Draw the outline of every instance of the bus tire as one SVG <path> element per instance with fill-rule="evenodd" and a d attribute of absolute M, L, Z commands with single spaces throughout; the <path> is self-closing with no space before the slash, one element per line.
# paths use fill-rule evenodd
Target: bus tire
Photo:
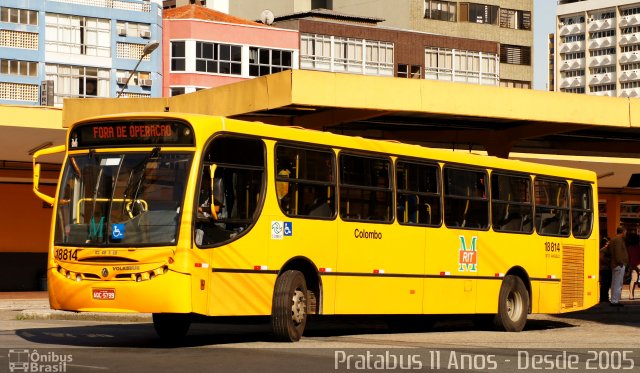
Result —
<path fill-rule="evenodd" d="M 307 318 L 307 306 L 308 296 L 305 278 L 301 272 L 293 270 L 288 270 L 278 277 L 275 284 L 272 306 L 271 323 L 276 340 L 286 342 L 294 342 L 299 340 L 303 334 Z"/>
<path fill-rule="evenodd" d="M 177 339 L 185 337 L 190 327 L 191 323 L 190 314 L 159 313 L 155 313 L 152 315 L 154 328 L 159 337 L 169 339 Z"/>
<path fill-rule="evenodd" d="M 498 312 L 494 318 L 494 325 L 500 330 L 511 332 L 518 332 L 522 331 L 526 323 L 529 306 L 529 295 L 523 282 L 518 276 L 506 275 L 502 282 L 499 295 Z"/>

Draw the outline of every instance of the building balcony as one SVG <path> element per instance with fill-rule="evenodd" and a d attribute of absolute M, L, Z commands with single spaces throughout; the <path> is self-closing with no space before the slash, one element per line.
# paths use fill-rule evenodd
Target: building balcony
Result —
<path fill-rule="evenodd" d="M 607 66 L 611 65 L 615 63 L 615 55 L 601 55 L 603 56 L 591 57 L 589 60 L 589 67 Z"/>
<path fill-rule="evenodd" d="M 619 24 L 620 27 L 625 27 L 632 26 L 640 24 L 640 15 L 637 14 L 621 17 Z"/>
<path fill-rule="evenodd" d="M 580 52 L 585 50 L 585 41 L 574 41 L 576 42 L 562 43 L 560 46 L 560 53 Z"/>
<path fill-rule="evenodd" d="M 620 57 L 619 62 L 623 64 L 635 62 L 640 61 L 640 52 L 636 51 L 632 52 L 629 52 L 621 53 Z"/>
<path fill-rule="evenodd" d="M 585 85 L 585 80 L 584 76 L 577 76 L 579 77 L 575 77 L 565 78 L 560 80 L 560 88 L 573 88 L 584 87 Z"/>
<path fill-rule="evenodd" d="M 584 69 L 586 64 L 584 59 L 575 59 L 571 60 L 568 60 L 563 62 L 560 67 L 560 71 L 564 71 L 582 69 Z"/>
<path fill-rule="evenodd" d="M 636 81 L 640 80 L 640 70 L 635 69 L 637 70 L 629 70 L 623 71 L 620 75 L 619 80 L 622 82 Z"/>
<path fill-rule="evenodd" d="M 632 33 L 630 34 L 623 34 L 620 38 L 619 44 L 623 46 L 626 45 L 631 45 L 640 43 L 640 33 Z"/>
<path fill-rule="evenodd" d="M 560 28 L 559 32 L 559 36 L 564 36 L 580 34 L 584 34 L 585 30 L 585 24 L 583 23 L 576 23 L 578 24 L 565 25 L 561 27 Z"/>
<path fill-rule="evenodd" d="M 617 73 L 613 72 L 611 73 L 595 74 L 591 75 L 589 82 L 590 85 L 601 84 L 606 84 L 611 83 L 616 81 L 616 74 Z"/>
<path fill-rule="evenodd" d="M 615 90 L 611 90 L 609 91 L 592 92 L 588 93 L 591 95 L 609 97 L 614 97 L 616 96 L 616 92 Z"/>
<path fill-rule="evenodd" d="M 599 49 L 611 47 L 616 45 L 616 40 L 615 36 L 611 36 L 609 37 L 604 37 L 600 38 L 592 39 L 589 44 L 589 49 L 593 50 L 594 49 Z"/>
<path fill-rule="evenodd" d="M 636 97 L 640 97 L 640 88 L 629 88 L 627 89 L 622 89 L 620 93 L 620 97 L 631 97 L 629 98 Z"/>
<path fill-rule="evenodd" d="M 613 18 L 606 18 L 608 19 L 590 21 L 588 25 L 588 28 L 589 32 L 593 32 L 607 30 L 612 28 L 615 27 L 615 22 Z"/>

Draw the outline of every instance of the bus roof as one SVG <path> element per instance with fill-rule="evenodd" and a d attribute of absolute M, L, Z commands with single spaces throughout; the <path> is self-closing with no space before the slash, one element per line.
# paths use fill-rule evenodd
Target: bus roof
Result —
<path fill-rule="evenodd" d="M 186 120 L 193 125 L 196 136 L 208 138 L 211 134 L 221 131 L 226 131 L 254 135 L 276 140 L 283 139 L 304 143 L 329 146 L 336 148 L 351 149 L 363 152 L 371 152 L 443 162 L 478 166 L 493 169 L 509 170 L 595 182 L 597 177 L 593 171 L 515 160 L 504 159 L 497 157 L 429 147 L 386 140 L 380 140 L 349 136 L 296 127 L 278 126 L 257 122 L 250 122 L 209 115 L 168 112 L 133 112 L 87 118 L 71 125 L 70 129 L 78 125 L 99 120 L 111 120 L 124 117 L 128 119 L 171 118 Z"/>

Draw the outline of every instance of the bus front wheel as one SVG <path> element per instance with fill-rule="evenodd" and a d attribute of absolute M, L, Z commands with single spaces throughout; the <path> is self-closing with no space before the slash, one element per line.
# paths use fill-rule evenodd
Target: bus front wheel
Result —
<path fill-rule="evenodd" d="M 276 339 L 280 341 L 290 342 L 294 342 L 299 340 L 303 334 L 307 318 L 307 308 L 308 296 L 305 278 L 301 272 L 293 270 L 288 270 L 278 277 L 276 281 L 273 298 L 271 319 L 272 329 Z"/>
<path fill-rule="evenodd" d="M 495 316 L 494 323 L 498 329 L 510 332 L 518 332 L 522 331 L 526 323 L 529 306 L 529 296 L 526 288 L 522 280 L 518 276 L 508 275 L 503 280 L 500 290 L 499 297 L 498 312 Z"/>
<path fill-rule="evenodd" d="M 169 339 L 185 337 L 190 327 L 191 323 L 190 314 L 157 313 L 152 314 L 154 328 L 159 337 Z"/>

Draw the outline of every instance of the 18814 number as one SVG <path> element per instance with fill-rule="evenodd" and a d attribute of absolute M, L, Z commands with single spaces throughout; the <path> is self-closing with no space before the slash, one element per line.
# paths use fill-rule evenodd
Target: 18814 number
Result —
<path fill-rule="evenodd" d="M 76 249 L 57 249 L 55 252 L 55 259 L 60 260 L 78 260 L 78 250 Z"/>

